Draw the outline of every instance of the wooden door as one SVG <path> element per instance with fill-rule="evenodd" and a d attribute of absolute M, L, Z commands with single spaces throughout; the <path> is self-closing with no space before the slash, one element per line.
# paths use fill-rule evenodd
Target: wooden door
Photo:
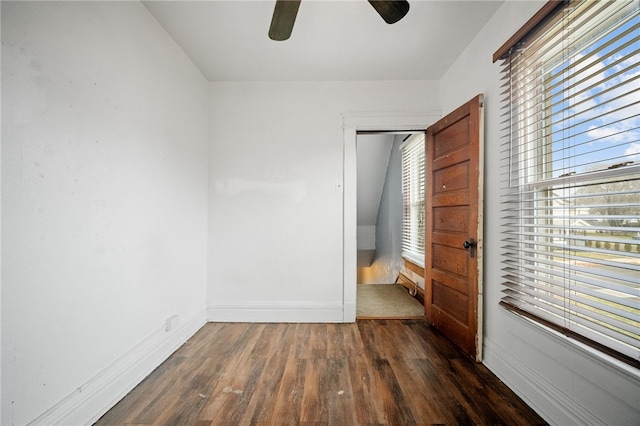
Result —
<path fill-rule="evenodd" d="M 480 361 L 482 356 L 481 326 L 482 322 L 482 200 L 483 97 L 479 95 L 427 129 L 426 146 L 426 203 L 425 310 L 427 319 L 476 361 Z"/>

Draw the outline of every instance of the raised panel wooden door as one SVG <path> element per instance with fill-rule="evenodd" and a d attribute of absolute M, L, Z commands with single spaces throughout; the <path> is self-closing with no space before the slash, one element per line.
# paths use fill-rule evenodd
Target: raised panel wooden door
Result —
<path fill-rule="evenodd" d="M 482 185 L 483 115 L 482 111 L 483 97 L 479 95 L 427 129 L 426 146 L 426 210 L 425 310 L 427 320 L 448 337 L 476 361 L 480 361 L 482 356 L 481 325 L 482 321 Z"/>

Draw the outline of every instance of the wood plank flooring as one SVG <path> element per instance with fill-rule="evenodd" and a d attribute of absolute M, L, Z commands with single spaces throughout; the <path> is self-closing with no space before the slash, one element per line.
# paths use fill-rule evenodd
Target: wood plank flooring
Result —
<path fill-rule="evenodd" d="M 208 323 L 193 337 L 98 421 L 96 425 L 337 425 L 427 425 L 436 424 L 459 425 L 485 424 L 531 425 L 546 424 L 541 418 L 482 365 L 471 361 L 446 339 L 422 320 L 366 320 L 351 324 L 280 324 Z"/>

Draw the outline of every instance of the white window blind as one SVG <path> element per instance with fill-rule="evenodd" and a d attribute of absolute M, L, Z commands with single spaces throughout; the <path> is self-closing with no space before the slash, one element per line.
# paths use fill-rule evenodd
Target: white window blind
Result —
<path fill-rule="evenodd" d="M 511 50 L 504 62 L 503 75 L 505 83 L 505 141 L 503 147 L 503 264 L 504 276 L 502 305 L 632 364 L 640 368 L 640 27 L 639 0 L 568 1 Z"/>
<path fill-rule="evenodd" d="M 402 155 L 402 186 L 403 208 L 402 251 L 402 257 L 424 268 L 425 248 L 425 144 L 424 133 L 410 136 L 401 147 Z"/>

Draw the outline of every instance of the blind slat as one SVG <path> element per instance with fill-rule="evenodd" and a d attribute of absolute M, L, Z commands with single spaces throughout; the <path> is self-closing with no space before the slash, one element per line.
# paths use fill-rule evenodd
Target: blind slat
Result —
<path fill-rule="evenodd" d="M 501 157 L 502 259 L 504 275 L 502 305 L 527 313 L 541 322 L 580 336 L 598 348 L 608 347 L 629 363 L 640 367 L 640 2 L 629 0 L 606 2 L 570 0 L 514 49 L 501 66 L 501 78 L 505 83 L 503 124 L 504 134 L 500 149 Z"/>
<path fill-rule="evenodd" d="M 425 176 L 425 150 L 424 133 L 411 135 L 401 147 L 402 155 L 402 187 L 403 209 L 402 244 L 402 256 L 421 266 L 424 266 L 424 237 L 425 233 L 424 224 Z"/>

